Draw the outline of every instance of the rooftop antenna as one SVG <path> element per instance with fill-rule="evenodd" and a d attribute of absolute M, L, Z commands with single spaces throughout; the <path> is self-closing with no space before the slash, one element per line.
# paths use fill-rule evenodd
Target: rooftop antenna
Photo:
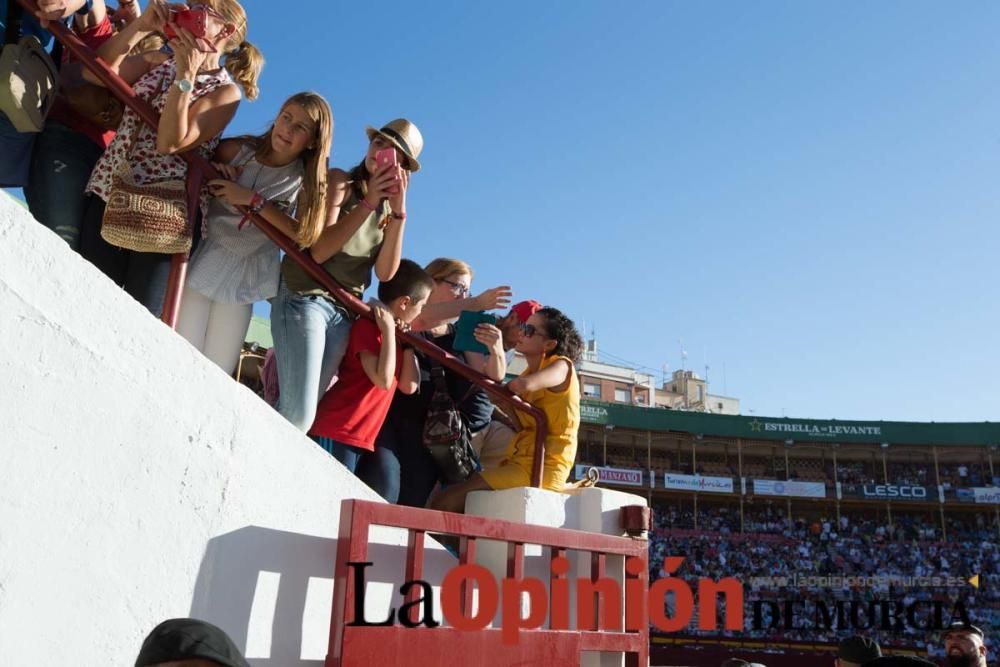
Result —
<path fill-rule="evenodd" d="M 687 352 L 684 348 L 683 342 L 681 338 L 678 338 L 678 342 L 680 347 L 681 359 L 681 368 L 684 372 L 686 369 Z"/>

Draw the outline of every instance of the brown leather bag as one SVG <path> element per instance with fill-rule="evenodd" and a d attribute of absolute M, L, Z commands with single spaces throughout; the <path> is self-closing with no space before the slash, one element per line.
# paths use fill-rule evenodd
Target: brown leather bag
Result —
<path fill-rule="evenodd" d="M 81 63 L 71 63 L 63 66 L 61 73 L 61 85 L 60 94 L 74 111 L 83 118 L 106 130 L 117 130 L 124 113 L 124 105 L 106 88 L 83 80 Z"/>

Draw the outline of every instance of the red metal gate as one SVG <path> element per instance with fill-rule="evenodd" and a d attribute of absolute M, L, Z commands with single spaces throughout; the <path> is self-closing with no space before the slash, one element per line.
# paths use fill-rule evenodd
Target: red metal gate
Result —
<path fill-rule="evenodd" d="M 458 564 L 474 564 L 478 538 L 508 543 L 507 578 L 521 579 L 524 572 L 524 545 L 540 545 L 549 549 L 550 558 L 565 557 L 568 550 L 590 553 L 592 581 L 604 578 L 607 556 L 641 559 L 642 567 L 638 575 L 625 574 L 627 579 L 639 579 L 645 592 L 648 576 L 648 542 L 644 539 L 612 536 L 348 499 L 342 502 L 336 564 L 332 621 L 326 667 L 369 667 L 394 664 L 422 665 L 471 664 L 487 666 L 548 666 L 579 665 L 582 651 L 625 652 L 627 667 L 647 667 L 650 640 L 647 622 L 637 631 L 604 631 L 539 629 L 523 630 L 514 646 L 503 642 L 500 627 L 468 632 L 450 627 L 407 627 L 398 623 L 382 627 L 352 625 L 357 594 L 353 573 L 347 563 L 367 563 L 370 526 L 384 526 L 407 529 L 408 537 L 404 570 L 399 572 L 399 583 L 423 579 L 425 542 L 428 532 L 459 537 L 461 546 Z M 471 611 L 473 592 L 471 586 L 462 588 L 461 609 Z M 602 612 L 600 595 L 595 597 L 593 610 L 596 619 Z M 634 508 L 623 508 L 623 524 L 634 512 Z M 623 609 L 628 609 L 628 590 L 622 590 Z M 548 589 L 561 576 L 551 575 Z M 405 599 L 409 602 L 416 598 L 412 589 Z"/>

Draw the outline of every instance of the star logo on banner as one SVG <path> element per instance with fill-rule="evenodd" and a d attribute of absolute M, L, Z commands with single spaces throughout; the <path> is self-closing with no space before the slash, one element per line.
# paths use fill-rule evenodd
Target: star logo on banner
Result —
<path fill-rule="evenodd" d="M 751 431 L 756 432 L 761 432 L 763 424 L 755 418 L 751 423 L 750 421 L 750 427 Z"/>

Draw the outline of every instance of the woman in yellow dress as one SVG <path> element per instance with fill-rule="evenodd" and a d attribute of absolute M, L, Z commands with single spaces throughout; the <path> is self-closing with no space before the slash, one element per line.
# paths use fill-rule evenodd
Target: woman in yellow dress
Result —
<path fill-rule="evenodd" d="M 507 385 L 510 390 L 544 412 L 548 421 L 548 435 L 545 442 L 542 488 L 559 491 L 564 488 L 575 460 L 580 419 L 580 389 L 574 366 L 583 350 L 582 339 L 573 322 L 557 309 L 546 307 L 533 314 L 523 326 L 516 348 L 527 360 L 527 370 Z M 497 468 L 474 474 L 466 481 L 445 489 L 431 500 L 431 509 L 464 513 L 466 495 L 473 491 L 502 489 L 529 486 L 535 447 L 535 421 L 528 417 L 521 421 L 526 425 L 511 441 L 504 461 Z"/>

